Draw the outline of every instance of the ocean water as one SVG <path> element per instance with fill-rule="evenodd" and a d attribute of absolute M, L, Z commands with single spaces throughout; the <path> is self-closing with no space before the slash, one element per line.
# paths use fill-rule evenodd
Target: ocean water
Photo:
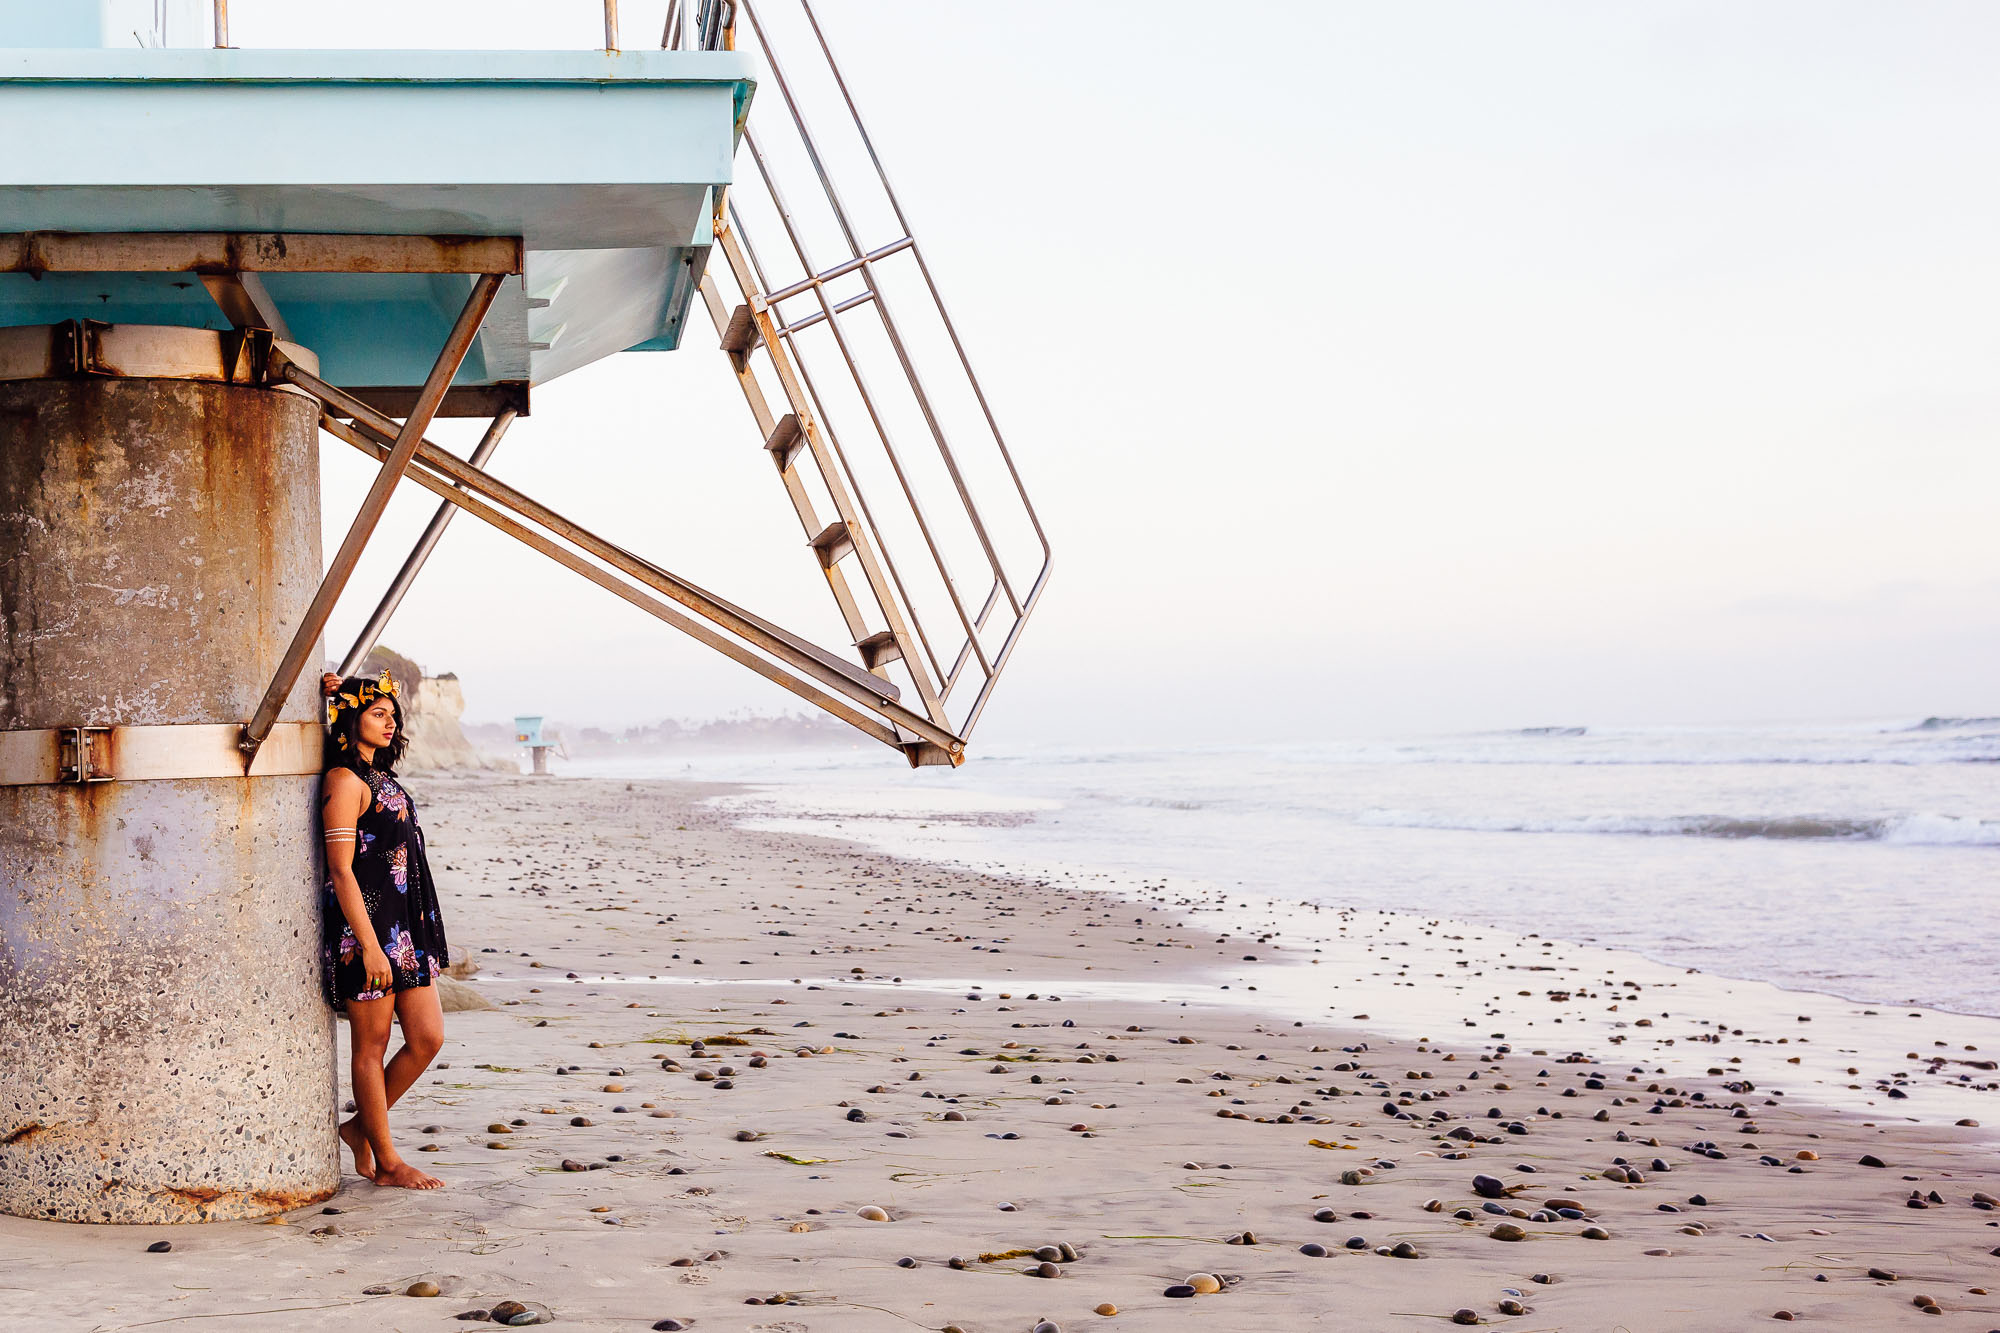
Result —
<path fill-rule="evenodd" d="M 846 836 L 895 853 L 1017 873 L 1103 875 L 1106 883 L 1252 891 L 1280 899 L 1432 916 L 1637 952 L 1657 961 L 1861 1001 L 2000 1015 L 2000 718 L 1932 718 L 1820 726 L 1642 729 L 1564 728 L 1305 745 L 1105 751 L 1023 747 L 981 748 L 963 769 L 907 771 L 874 752 L 584 760 L 560 770 L 584 776 L 708 778 L 753 784 L 719 800 L 745 823 Z"/>

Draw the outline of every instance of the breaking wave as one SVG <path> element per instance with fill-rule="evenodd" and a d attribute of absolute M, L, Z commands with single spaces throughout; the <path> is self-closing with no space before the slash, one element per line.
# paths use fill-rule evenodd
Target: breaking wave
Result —
<path fill-rule="evenodd" d="M 1487 832 L 1554 833 L 1740 839 L 1870 841 L 1904 845 L 2000 846 L 2000 822 L 1939 814 L 1919 814 L 1878 819 L 1849 819 L 1796 816 L 1760 818 L 1707 815 L 1658 817 L 1619 816 L 1537 819 L 1512 819 L 1504 817 L 1467 817 L 1407 810 L 1369 810 L 1356 821 L 1369 826 Z"/>

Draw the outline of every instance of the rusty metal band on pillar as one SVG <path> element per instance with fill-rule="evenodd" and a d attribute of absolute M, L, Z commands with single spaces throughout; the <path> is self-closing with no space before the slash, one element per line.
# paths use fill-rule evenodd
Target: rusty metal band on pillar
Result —
<path fill-rule="evenodd" d="M 388 623 L 439 541 L 457 510 L 448 500 L 440 505 L 376 608 L 339 665 L 338 674 L 345 677 L 353 674 L 377 644 Z M 507 408 L 494 418 L 470 457 L 471 465 L 478 468 L 485 464 L 518 414 L 513 408 Z"/>
<path fill-rule="evenodd" d="M 480 274 L 409 415 L 395 433 L 395 444 L 376 477 L 244 733 L 241 744 L 246 753 L 255 754 L 315 648 L 336 603 L 390 499 L 396 485 L 414 457 L 422 437 L 473 342 L 504 277 L 500 273 Z"/>
<path fill-rule="evenodd" d="M 322 770 L 322 732 L 319 722 L 278 722 L 253 760 L 237 747 L 240 723 L 122 725 L 0 730 L 0 787 L 95 782 L 291 776 L 317 774 Z"/>

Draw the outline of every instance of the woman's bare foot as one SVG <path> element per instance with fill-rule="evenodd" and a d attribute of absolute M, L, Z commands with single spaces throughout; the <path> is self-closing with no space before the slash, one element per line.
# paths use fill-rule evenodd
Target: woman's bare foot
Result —
<path fill-rule="evenodd" d="M 404 1160 L 391 1165 L 380 1166 L 372 1178 L 377 1185 L 421 1190 L 440 1189 L 445 1182 L 424 1173 Z"/>
<path fill-rule="evenodd" d="M 340 1139 L 352 1150 L 356 1174 L 365 1179 L 375 1180 L 376 1170 L 372 1149 L 355 1118 L 341 1123 L 338 1131 Z"/>

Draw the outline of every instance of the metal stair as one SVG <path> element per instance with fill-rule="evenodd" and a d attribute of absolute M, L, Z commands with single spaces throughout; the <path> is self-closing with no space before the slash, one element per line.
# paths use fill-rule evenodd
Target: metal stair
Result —
<path fill-rule="evenodd" d="M 923 256 L 808 0 L 672 0 L 664 46 L 749 50 L 761 59 L 768 77 L 743 142 L 757 171 L 715 199 L 713 251 L 700 290 L 724 352 L 836 603 L 862 669 L 913 694 L 913 707 L 960 742 L 947 747 L 898 727 L 898 741 L 913 765 L 962 763 L 963 748 L 1046 585 L 1051 566 L 1048 542 Z M 783 245 L 761 253 L 750 240 L 750 227 L 782 233 Z M 777 47 L 807 53 L 797 70 L 782 64 Z"/>

